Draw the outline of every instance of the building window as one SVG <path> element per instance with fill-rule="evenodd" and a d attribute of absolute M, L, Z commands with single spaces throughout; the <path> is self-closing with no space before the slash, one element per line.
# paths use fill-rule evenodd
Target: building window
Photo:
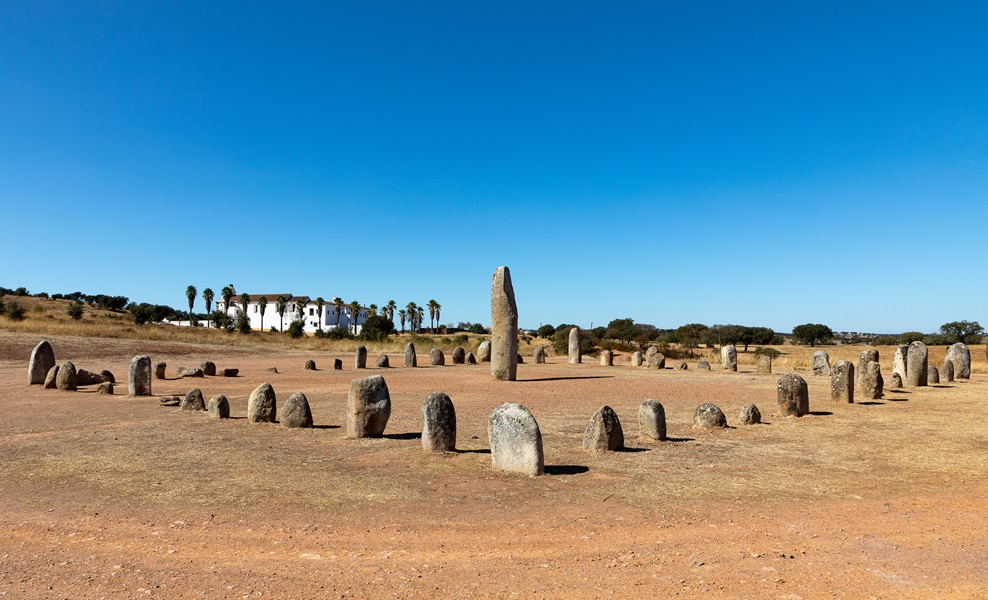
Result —
<path fill-rule="evenodd" d="M 313 308 L 309 308 L 309 316 L 314 316 L 314 310 Z"/>

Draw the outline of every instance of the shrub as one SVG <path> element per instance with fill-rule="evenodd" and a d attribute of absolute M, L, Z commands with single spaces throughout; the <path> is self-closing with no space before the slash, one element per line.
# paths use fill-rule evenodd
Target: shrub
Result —
<path fill-rule="evenodd" d="M 763 356 L 767 356 L 773 359 L 773 360 L 777 358 L 781 355 L 780 351 L 774 348 L 766 347 L 756 347 L 754 354 L 757 357 Z"/>
<path fill-rule="evenodd" d="M 274 333 L 278 333 L 278 328 L 275 326 L 270 326 L 269 331 Z M 322 337 L 323 332 L 321 331 L 323 330 L 318 330 L 320 331 L 317 331 L 316 337 Z"/>
<path fill-rule="evenodd" d="M 953 344 L 957 340 L 953 336 L 941 334 L 930 334 L 923 337 L 922 341 L 928 346 L 945 346 Z"/>
<path fill-rule="evenodd" d="M 485 327 L 479 323 L 475 323 L 470 326 L 468 331 L 472 333 L 483 335 L 487 332 Z"/>
<path fill-rule="evenodd" d="M 869 345 L 876 346 L 887 346 L 898 345 L 899 341 L 899 337 L 887 336 L 880 336 L 872 339 Z"/>
<path fill-rule="evenodd" d="M 914 332 L 907 332 L 903 333 L 898 336 L 898 344 L 909 344 L 914 341 L 919 341 L 924 339 L 924 334 L 920 332 Z"/>
<path fill-rule="evenodd" d="M 347 328 L 335 327 L 324 331 L 323 337 L 326 339 L 337 340 L 354 339 L 354 336 L 349 332 Z"/>
<path fill-rule="evenodd" d="M 374 315 L 367 318 L 363 324 L 359 338 L 363 340 L 374 341 L 382 341 L 387 339 L 394 331 L 394 324 L 391 320 L 379 315 Z"/>
<path fill-rule="evenodd" d="M 556 355 L 563 356 L 568 355 L 569 341 L 569 334 L 574 325 L 562 326 L 553 334 L 553 349 Z M 580 349 L 581 355 L 592 355 L 596 353 L 596 348 L 598 341 L 592 332 L 581 330 L 580 335 Z"/>
<path fill-rule="evenodd" d="M 290 337 L 294 339 L 301 338 L 305 336 L 304 325 L 303 321 L 296 319 L 290 323 L 287 333 Z"/>
<path fill-rule="evenodd" d="M 11 301 L 4 307 L 4 313 L 7 318 L 13 321 L 22 321 L 25 317 L 26 309 L 17 302 L 15 301 Z"/>
<path fill-rule="evenodd" d="M 469 337 L 465 334 L 458 334 L 454 339 L 456 345 L 465 346 L 469 343 Z"/>
<path fill-rule="evenodd" d="M 76 301 L 68 305 L 67 312 L 68 316 L 75 320 L 79 320 L 83 317 L 84 311 L 82 302 Z"/>
<path fill-rule="evenodd" d="M 249 319 L 247 315 L 241 312 L 236 318 L 235 323 L 235 329 L 243 334 L 248 334 L 252 332 Z"/>

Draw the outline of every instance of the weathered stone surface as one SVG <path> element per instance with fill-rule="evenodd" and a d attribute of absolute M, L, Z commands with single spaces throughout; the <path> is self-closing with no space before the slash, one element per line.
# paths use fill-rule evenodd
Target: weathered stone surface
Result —
<path fill-rule="evenodd" d="M 541 432 L 533 415 L 522 405 L 515 403 L 504 403 L 493 410 L 488 419 L 488 428 L 493 470 L 516 472 L 532 476 L 544 474 L 544 459 Z"/>
<path fill-rule="evenodd" d="M 128 394 L 132 396 L 148 396 L 152 395 L 151 375 L 151 360 L 149 356 L 145 355 L 133 356 L 130 366 L 128 376 Z"/>
<path fill-rule="evenodd" d="M 907 375 L 906 358 L 908 351 L 908 344 L 901 344 L 903 345 L 898 345 L 895 351 L 892 370 L 893 374 L 898 373 L 903 381 L 907 381 Z"/>
<path fill-rule="evenodd" d="M 657 351 L 646 356 L 646 364 L 648 369 L 664 369 L 665 367 L 666 357 L 660 352 Z"/>
<path fill-rule="evenodd" d="M 491 292 L 491 333 L 492 337 L 490 349 L 491 375 L 495 380 L 515 381 L 517 375 L 518 353 L 518 312 L 509 267 L 501 266 L 495 269 L 492 279 Z"/>
<path fill-rule="evenodd" d="M 651 357 L 660 352 L 657 346 L 652 345 L 647 348 L 644 357 L 644 363 L 647 364 L 650 362 Z"/>
<path fill-rule="evenodd" d="M 596 411 L 592 416 L 585 430 L 583 441 L 583 449 L 593 452 L 602 451 L 615 451 L 624 448 L 624 437 L 623 430 L 618 417 L 611 407 L 605 405 Z"/>
<path fill-rule="evenodd" d="M 952 382 L 955 380 L 954 375 L 954 367 L 952 362 L 945 360 L 942 366 L 942 372 L 941 377 L 943 382 Z"/>
<path fill-rule="evenodd" d="M 897 373 L 893 373 L 892 375 L 890 389 L 901 389 L 903 386 L 902 377 Z"/>
<path fill-rule="evenodd" d="M 477 362 L 491 362 L 491 342 L 486 340 L 479 344 L 476 356 Z"/>
<path fill-rule="evenodd" d="M 176 370 L 176 375 L 183 378 L 190 377 L 195 377 L 199 378 L 204 376 L 204 373 L 202 369 L 194 367 L 178 367 Z"/>
<path fill-rule="evenodd" d="M 180 405 L 181 399 L 172 395 L 167 397 L 162 397 L 160 400 L 160 405 L 164 407 L 176 407 Z"/>
<path fill-rule="evenodd" d="M 847 360 L 838 360 L 832 365 L 831 382 L 831 400 L 838 403 L 854 403 L 854 364 Z"/>
<path fill-rule="evenodd" d="M 688 370 L 688 363 L 684 360 L 680 360 L 675 364 L 674 368 L 677 370 Z"/>
<path fill-rule="evenodd" d="M 881 374 L 879 363 L 876 361 L 859 362 L 859 371 L 864 371 L 856 374 L 857 381 L 856 388 L 856 395 L 868 400 L 879 399 L 884 395 L 884 380 Z M 857 389 L 860 389 L 860 394 L 857 393 Z"/>
<path fill-rule="evenodd" d="M 316 364 L 314 360 L 312 359 L 307 359 L 304 365 L 304 370 L 317 370 Z"/>
<path fill-rule="evenodd" d="M 613 355 L 612 351 L 606 349 L 601 351 L 600 356 L 600 366 L 613 366 Z"/>
<path fill-rule="evenodd" d="M 103 379 L 103 382 L 115 383 L 115 378 L 111 371 L 105 370 L 101 370 L 100 374 Z"/>
<path fill-rule="evenodd" d="M 97 394 L 114 395 L 114 383 L 107 381 L 103 381 L 105 382 L 100 383 L 97 389 Z"/>
<path fill-rule="evenodd" d="M 945 360 L 953 363 L 953 371 L 955 379 L 970 379 L 971 371 L 971 356 L 968 346 L 962 343 L 955 343 L 949 347 L 946 355 Z"/>
<path fill-rule="evenodd" d="M 752 403 L 748 403 L 743 406 L 739 414 L 739 422 L 743 425 L 752 425 L 761 423 L 761 415 L 759 410 L 756 405 Z"/>
<path fill-rule="evenodd" d="M 790 416 L 801 417 L 809 412 L 808 391 L 807 383 L 801 376 L 790 373 L 780 376 L 777 386 L 777 398 L 780 414 L 783 416 Z"/>
<path fill-rule="evenodd" d="M 277 367 L 269 367 L 264 370 L 264 372 L 268 373 L 277 374 L 279 373 Z"/>
<path fill-rule="evenodd" d="M 710 371 L 711 367 L 708 361 L 704 360 L 700 360 L 698 363 L 697 370 L 701 370 Z"/>
<path fill-rule="evenodd" d="M 928 350 L 926 345 L 920 341 L 915 341 L 909 344 L 906 362 L 906 381 L 911 386 L 926 386 L 928 383 Z M 957 376 L 956 364 L 955 366 L 955 376 Z"/>
<path fill-rule="evenodd" d="M 390 368 L 389 357 L 385 354 L 381 354 L 378 358 L 375 365 L 379 368 Z"/>
<path fill-rule="evenodd" d="M 737 370 L 737 351 L 734 345 L 721 346 L 721 353 L 722 365 L 725 370 L 736 372 Z"/>
<path fill-rule="evenodd" d="M 44 389 L 57 389 L 57 375 L 59 368 L 57 364 L 49 369 L 44 382 Z"/>
<path fill-rule="evenodd" d="M 251 392 L 248 401 L 248 422 L 253 423 L 261 423 L 265 422 L 274 423 L 277 418 L 277 406 L 276 395 L 274 390 L 270 383 L 263 383 Z"/>
<path fill-rule="evenodd" d="M 464 364 L 466 351 L 462 346 L 457 346 L 453 349 L 451 357 L 452 364 Z"/>
<path fill-rule="evenodd" d="M 429 353 L 430 363 L 431 366 L 445 366 L 445 356 L 441 349 L 437 348 L 432 348 Z"/>
<path fill-rule="evenodd" d="M 864 375 L 867 362 L 879 363 L 879 353 L 877 349 L 869 349 L 860 353 L 858 363 L 855 372 L 855 384 L 856 388 L 862 387 L 860 380 Z M 860 394 L 867 398 L 871 398 L 864 394 Z"/>
<path fill-rule="evenodd" d="M 406 346 L 404 354 L 404 367 L 417 367 L 417 360 L 416 351 L 415 347 L 413 343 L 409 342 Z"/>
<path fill-rule="evenodd" d="M 534 364 L 544 364 L 546 361 L 546 351 L 545 346 L 539 345 L 534 348 L 533 353 Z"/>
<path fill-rule="evenodd" d="M 821 350 L 817 350 L 813 355 L 811 361 L 811 365 L 814 375 L 827 376 L 831 375 L 830 355 L 825 351 Z"/>
<path fill-rule="evenodd" d="M 213 418 L 224 419 L 230 417 L 230 407 L 228 399 L 223 395 L 214 395 L 208 402 L 207 407 L 208 415 Z"/>
<path fill-rule="evenodd" d="M 582 363 L 582 356 L 580 347 L 581 337 L 580 328 L 575 326 L 569 330 L 568 345 L 568 362 L 572 364 Z"/>
<path fill-rule="evenodd" d="M 235 368 L 224 368 L 219 372 L 221 376 L 226 377 L 237 377 L 239 373 L 239 369 Z"/>
<path fill-rule="evenodd" d="M 55 358 L 53 348 L 46 339 L 37 344 L 31 353 L 28 367 L 29 385 L 39 384 L 43 384 L 47 374 L 50 369 L 55 366 Z"/>
<path fill-rule="evenodd" d="M 289 396 L 282 406 L 280 420 L 281 426 L 289 428 L 309 428 L 313 427 L 313 418 L 307 398 L 302 392 L 295 392 Z"/>
<path fill-rule="evenodd" d="M 347 436 L 352 438 L 381 437 L 384 432 L 391 413 L 391 402 L 388 388 L 383 376 L 376 375 L 371 377 L 353 379 L 349 388 L 346 421 Z"/>
<path fill-rule="evenodd" d="M 640 437 L 658 440 L 666 440 L 666 420 L 663 406 L 656 399 L 646 399 L 639 408 L 639 415 Z"/>
<path fill-rule="evenodd" d="M 939 384 L 940 382 L 939 370 L 934 366 L 928 366 L 928 383 L 932 385 L 933 384 Z"/>
<path fill-rule="evenodd" d="M 202 393 L 199 388 L 194 388 L 189 390 L 182 401 L 180 407 L 181 410 L 194 411 L 205 411 L 206 407 Z"/>
<path fill-rule="evenodd" d="M 67 361 L 60 364 L 56 377 L 56 388 L 65 391 L 77 391 L 77 372 L 73 362 Z"/>
<path fill-rule="evenodd" d="M 641 367 L 643 363 L 643 354 L 639 351 L 635 351 L 631 356 L 631 363 L 633 367 Z"/>
<path fill-rule="evenodd" d="M 422 403 L 420 408 L 423 416 L 422 443 L 423 449 L 427 451 L 455 451 L 457 425 L 454 405 L 448 395 L 439 390 L 429 395 Z"/>
<path fill-rule="evenodd" d="M 166 378 L 166 362 L 159 362 L 154 365 L 154 378 L 161 380 Z"/>
<path fill-rule="evenodd" d="M 477 360 L 473 353 L 471 352 L 467 352 L 465 359 L 465 363 L 468 364 L 477 364 Z"/>
<path fill-rule="evenodd" d="M 354 368 L 357 369 L 362 369 L 366 368 L 367 356 L 368 352 L 366 347 L 364 345 L 360 345 L 355 349 Z"/>
<path fill-rule="evenodd" d="M 105 380 L 102 375 L 83 369 L 77 369 L 76 380 L 78 386 L 85 386 L 99 384 Z"/>
<path fill-rule="evenodd" d="M 757 365 L 757 372 L 763 374 L 771 374 L 772 372 L 773 362 L 770 356 L 763 355 L 758 358 Z"/>
<path fill-rule="evenodd" d="M 217 371 L 215 363 L 209 360 L 202 362 L 200 368 L 206 376 L 215 376 Z"/>
<path fill-rule="evenodd" d="M 699 405 L 694 414 L 693 423 L 693 427 L 698 428 L 727 427 L 726 417 L 721 409 L 714 404 L 709 402 Z"/>
<path fill-rule="evenodd" d="M 338 359 L 334 359 L 334 370 L 343 370 L 343 363 L 342 359 L 336 358 Z"/>

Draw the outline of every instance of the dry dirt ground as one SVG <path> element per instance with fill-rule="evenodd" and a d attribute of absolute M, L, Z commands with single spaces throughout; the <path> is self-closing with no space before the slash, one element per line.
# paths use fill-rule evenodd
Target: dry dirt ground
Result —
<path fill-rule="evenodd" d="M 838 406 L 829 401 L 829 379 L 808 375 L 811 414 L 799 419 L 775 417 L 776 375 L 721 372 L 635 370 L 621 357 L 614 366 L 551 364 L 519 366 L 519 382 L 492 382 L 488 365 L 353 370 L 352 356 L 344 356 L 345 371 L 331 370 L 333 355 L 143 341 L 53 337 L 56 358 L 90 370 L 110 369 L 121 382 L 114 396 L 96 395 L 94 386 L 72 393 L 27 386 L 27 358 L 38 337 L 0 333 L 0 598 L 357 598 L 488 597 L 961 598 L 988 597 L 988 425 L 988 377 L 934 387 L 893 390 L 880 401 Z M 536 479 L 492 472 L 487 447 L 487 414 L 505 400 L 520 402 L 532 410 L 543 432 L 547 474 Z M 341 429 L 350 379 L 383 372 L 394 403 L 385 438 L 348 441 Z M 269 380 L 281 399 L 302 390 L 312 405 L 316 427 L 305 431 L 246 423 L 246 399 L 255 385 Z M 126 397 L 126 373 L 130 357 L 141 352 L 167 362 L 170 378 L 176 367 L 213 359 L 219 367 L 239 367 L 241 377 L 154 380 L 154 398 Z M 447 391 L 457 407 L 459 452 L 432 454 L 420 449 L 421 401 L 433 390 Z M 617 410 L 625 430 L 628 451 L 589 456 L 580 447 L 586 421 L 604 403 Z M 180 395 L 193 387 L 229 397 L 234 418 L 222 421 L 158 405 L 163 395 Z M 701 432 L 689 426 L 697 404 L 715 401 L 735 426 L 742 404 L 756 402 L 767 424 Z M 666 407 L 670 441 L 637 441 L 637 406 L 651 396 Z M 315 358 L 320 371 L 303 371 L 307 358 Z M 419 364 L 427 364 L 426 349 L 420 349 Z"/>

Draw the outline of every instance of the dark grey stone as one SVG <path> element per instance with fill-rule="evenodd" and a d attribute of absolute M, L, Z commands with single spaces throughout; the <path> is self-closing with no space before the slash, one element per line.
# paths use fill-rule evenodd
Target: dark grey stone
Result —
<path fill-rule="evenodd" d="M 115 378 L 111 371 L 105 370 L 101 370 L 100 374 L 103 379 L 103 382 L 115 383 Z"/>
<path fill-rule="evenodd" d="M 207 376 L 215 376 L 217 371 L 216 365 L 211 361 L 206 360 L 202 363 L 200 367 L 203 373 Z"/>
<path fill-rule="evenodd" d="M 698 428 L 727 427 L 726 417 L 720 408 L 710 402 L 699 405 L 694 413 L 693 422 L 693 427 Z"/>
<path fill-rule="evenodd" d="M 788 373 L 779 378 L 777 386 L 777 398 L 780 414 L 784 416 L 790 416 L 801 417 L 809 412 L 808 389 L 806 381 L 799 375 Z"/>
<path fill-rule="evenodd" d="M 413 343 L 409 342 L 406 346 L 404 354 L 404 366 L 412 368 L 417 367 L 417 360 L 416 351 L 415 347 Z"/>
<path fill-rule="evenodd" d="M 462 346 L 457 346 L 453 349 L 451 358 L 454 365 L 459 364 L 464 364 L 466 351 Z"/>
<path fill-rule="evenodd" d="M 477 360 L 472 352 L 467 352 L 465 359 L 466 364 L 477 364 Z"/>
<path fill-rule="evenodd" d="M 220 371 L 221 376 L 226 377 L 237 377 L 239 373 L 239 369 L 235 368 L 225 368 Z"/>
<path fill-rule="evenodd" d="M 539 345 L 534 348 L 533 353 L 533 359 L 535 364 L 545 364 L 546 360 L 546 351 L 545 346 Z"/>
<path fill-rule="evenodd" d="M 457 427 L 455 409 L 451 400 L 444 392 L 436 391 L 426 398 L 421 405 L 421 411 L 423 416 L 422 444 L 425 451 L 454 451 L 456 443 L 456 431 Z"/>
<path fill-rule="evenodd" d="M 743 425 L 752 425 L 761 423 L 761 415 L 759 410 L 756 405 L 752 403 L 748 403 L 743 406 L 739 414 L 739 422 Z"/>
<path fill-rule="evenodd" d="M 77 369 L 77 386 L 88 386 L 103 383 L 104 379 L 102 375 L 83 369 Z"/>
<path fill-rule="evenodd" d="M 366 368 L 367 356 L 368 352 L 366 347 L 363 345 L 359 345 L 356 349 L 355 353 L 355 357 L 354 364 L 355 369 L 362 369 Z"/>
<path fill-rule="evenodd" d="M 646 438 L 657 440 L 666 440 L 666 420 L 663 406 L 656 399 L 646 399 L 639 408 L 639 414 L 640 436 Z"/>
<path fill-rule="evenodd" d="M 166 362 L 159 362 L 154 365 L 154 378 L 161 380 L 166 378 Z"/>
<path fill-rule="evenodd" d="M 928 383 L 932 385 L 933 384 L 940 384 L 940 378 L 938 369 L 934 366 L 928 366 Z"/>
<path fill-rule="evenodd" d="M 379 368 L 390 368 L 389 357 L 385 354 L 381 354 L 378 358 L 375 365 Z"/>
<path fill-rule="evenodd" d="M 445 366 L 445 357 L 442 351 L 438 348 L 432 348 L 429 353 L 430 363 L 431 366 Z"/>
<path fill-rule="evenodd" d="M 583 449 L 593 452 L 602 451 L 615 451 L 624 448 L 624 437 L 623 430 L 618 417 L 611 407 L 605 405 L 596 411 L 592 416 L 585 430 L 583 441 Z"/>
<path fill-rule="evenodd" d="M 313 427 L 313 418 L 307 398 L 302 392 L 295 392 L 289 396 L 282 406 L 280 418 L 280 424 L 285 427 L 290 428 L 309 428 Z"/>
<path fill-rule="evenodd" d="M 145 355 L 139 355 L 132 358 L 128 375 L 128 394 L 132 396 L 148 396 L 152 395 L 151 375 L 151 360 L 149 356 Z"/>
<path fill-rule="evenodd" d="M 708 361 L 704 360 L 700 360 L 698 363 L 697 370 L 711 371 L 711 367 Z"/>
<path fill-rule="evenodd" d="M 315 361 L 313 359 L 309 359 L 305 362 L 304 366 L 304 370 L 317 370 Z"/>
<path fill-rule="evenodd" d="M 902 389 L 903 385 L 902 379 L 899 373 L 893 373 L 891 380 L 890 389 Z"/>
<path fill-rule="evenodd" d="M 334 359 L 334 370 L 343 370 L 343 363 L 342 359 L 336 358 L 338 359 Z"/>
<path fill-rule="evenodd" d="M 209 401 L 207 405 L 207 412 L 210 417 L 220 419 L 225 419 L 230 417 L 230 407 L 228 399 L 223 395 L 214 395 Z"/>
<path fill-rule="evenodd" d="M 182 401 L 180 407 L 181 410 L 194 411 L 205 411 L 206 407 L 202 393 L 199 388 L 194 388 L 189 390 Z"/>
<path fill-rule="evenodd" d="M 954 366 L 952 362 L 945 360 L 942 366 L 942 370 L 941 377 L 943 382 L 952 382 L 955 380 L 954 373 Z M 46 385 L 47 388 L 47 382 Z"/>

